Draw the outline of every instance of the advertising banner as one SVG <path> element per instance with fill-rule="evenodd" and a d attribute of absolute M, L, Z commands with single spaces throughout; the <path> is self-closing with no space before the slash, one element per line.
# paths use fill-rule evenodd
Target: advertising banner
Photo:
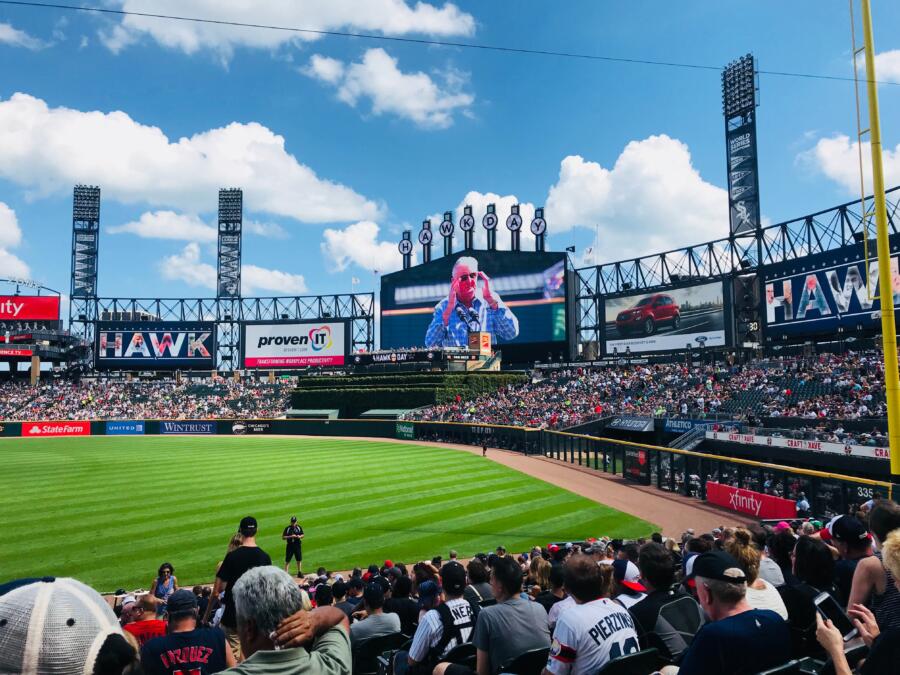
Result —
<path fill-rule="evenodd" d="M 31 357 L 33 354 L 33 350 L 22 348 L 4 347 L 0 346 L 0 357 Z"/>
<path fill-rule="evenodd" d="M 215 324 L 211 322 L 100 322 L 97 327 L 95 346 L 95 366 L 101 370 L 212 370 L 216 368 L 215 355 Z"/>
<path fill-rule="evenodd" d="M 21 435 L 21 423 L 13 422 L 0 422 L 0 437 L 17 437 Z"/>
<path fill-rule="evenodd" d="M 748 444 L 817 452 L 825 452 L 857 457 L 865 457 L 879 459 L 890 459 L 889 447 L 865 446 L 841 443 L 767 436 L 737 433 L 706 431 L 706 438 L 712 440 L 727 441 Z"/>
<path fill-rule="evenodd" d="M 630 294 L 626 296 L 604 299 L 604 347 L 606 355 L 674 350 L 696 349 L 702 347 L 721 347 L 727 345 L 724 288 L 722 281 L 692 286 L 669 289 L 663 292 Z"/>
<path fill-rule="evenodd" d="M 167 435 L 173 434 L 184 435 L 211 435 L 216 433 L 216 421 L 160 421 L 160 434 Z"/>
<path fill-rule="evenodd" d="M 796 503 L 788 499 L 709 481 L 706 484 L 706 498 L 709 503 L 720 506 L 761 519 L 792 519 L 797 517 Z"/>
<path fill-rule="evenodd" d="M 145 432 L 145 423 L 142 421 L 109 421 L 105 423 L 105 435 L 143 435 Z"/>
<path fill-rule="evenodd" d="M 768 341 L 780 339 L 784 336 L 802 336 L 818 334 L 834 334 L 840 328 L 849 333 L 858 329 L 880 329 L 880 296 L 878 262 L 874 257 L 869 260 L 867 271 L 863 248 L 861 244 L 803 258 L 802 267 L 797 262 L 783 263 L 770 267 L 765 274 L 765 293 L 766 333 Z M 900 272 L 897 255 L 890 258 L 892 289 L 895 307 L 900 309 Z M 893 237 L 892 247 L 897 245 L 897 238 Z"/>
<path fill-rule="evenodd" d="M 650 485 L 650 468 L 649 455 L 646 450 L 638 448 L 626 447 L 624 451 L 623 472 L 624 477 L 630 480 L 646 485 Z"/>
<path fill-rule="evenodd" d="M 60 296 L 16 296 L 0 295 L 0 321 L 58 321 L 60 317 Z"/>
<path fill-rule="evenodd" d="M 237 435 L 259 435 L 272 433 L 272 422 L 265 420 L 246 420 L 248 421 L 239 420 L 231 422 L 221 422 L 230 428 L 232 434 Z"/>
<path fill-rule="evenodd" d="M 22 423 L 22 436 L 27 437 L 47 437 L 70 436 L 83 436 L 90 435 L 91 431 L 90 421 L 53 421 L 51 422 L 26 422 Z"/>
<path fill-rule="evenodd" d="M 415 440 L 415 425 L 407 422 L 396 422 L 396 439 Z"/>
<path fill-rule="evenodd" d="M 248 323 L 243 325 L 243 368 L 286 368 L 316 366 L 343 366 L 346 362 L 349 345 L 349 327 L 347 321 L 331 321 L 325 322 L 275 323 Z"/>
<path fill-rule="evenodd" d="M 680 418 L 667 418 L 664 418 L 664 432 L 684 433 L 698 427 L 713 427 L 718 422 L 708 420 Z M 728 426 L 733 426 L 730 421 Z"/>
<path fill-rule="evenodd" d="M 386 349 L 420 346 L 437 349 L 448 347 L 468 348 L 468 333 L 484 332 L 494 345 L 549 343 L 547 347 L 555 352 L 565 349 L 567 339 L 566 300 L 566 257 L 565 253 L 493 251 L 467 251 L 443 257 L 431 262 L 383 276 L 381 286 L 381 346 Z"/>
<path fill-rule="evenodd" d="M 642 432 L 653 431 L 654 427 L 654 418 L 649 416 L 615 416 L 610 423 L 605 427 L 618 430 Z"/>
<path fill-rule="evenodd" d="M 726 130 L 727 159 L 729 169 L 728 178 L 731 233 L 735 235 L 753 233 L 760 224 L 760 217 L 755 112 L 752 108 L 737 118 L 739 122 Z"/>

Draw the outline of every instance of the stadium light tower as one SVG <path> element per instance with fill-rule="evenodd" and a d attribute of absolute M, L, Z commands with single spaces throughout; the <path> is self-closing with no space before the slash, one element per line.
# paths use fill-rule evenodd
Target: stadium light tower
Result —
<path fill-rule="evenodd" d="M 92 344 L 94 337 L 94 322 L 97 317 L 96 301 L 97 293 L 100 209 L 100 188 L 96 186 L 76 185 L 73 192 L 73 223 L 69 318 L 69 329 L 73 334 L 78 335 L 88 344 Z"/>
<path fill-rule="evenodd" d="M 875 68 L 871 9 L 869 0 L 861 0 L 864 46 L 853 54 L 854 74 L 856 70 L 856 57 L 859 51 L 864 51 L 867 89 L 873 184 L 873 197 L 877 239 L 877 250 L 885 378 L 892 490 L 895 501 L 900 495 L 900 377 L 898 373 L 897 341 L 890 260 L 890 250 L 882 156 L 882 148 L 877 86 Z M 851 30 L 853 30 L 853 5 L 851 1 Z"/>
<path fill-rule="evenodd" d="M 754 58 L 750 53 L 727 65 L 722 74 L 723 113 L 725 120 L 729 199 L 730 235 L 754 234 L 761 225 L 760 217 L 756 131 L 756 91 Z"/>

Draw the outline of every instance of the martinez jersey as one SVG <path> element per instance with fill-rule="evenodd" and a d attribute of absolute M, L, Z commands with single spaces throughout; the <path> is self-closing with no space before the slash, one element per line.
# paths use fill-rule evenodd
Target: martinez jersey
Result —
<path fill-rule="evenodd" d="M 626 609 L 606 597 L 583 604 L 573 605 L 561 614 L 555 628 L 546 670 L 558 675 L 584 675 L 593 674 L 613 658 L 639 651 L 638 638 L 632 617 Z"/>
<path fill-rule="evenodd" d="M 141 648 L 141 660 L 144 671 L 148 675 L 179 675 L 183 674 L 206 675 L 226 670 L 225 653 L 226 646 L 224 633 L 219 628 L 198 628 L 192 631 L 172 633 L 149 641 Z"/>

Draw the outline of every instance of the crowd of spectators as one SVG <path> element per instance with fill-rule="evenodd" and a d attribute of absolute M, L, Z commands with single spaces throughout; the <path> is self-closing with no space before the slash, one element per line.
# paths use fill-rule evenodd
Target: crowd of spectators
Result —
<path fill-rule="evenodd" d="M 0 586 L 0 672 L 103 673 L 324 673 L 336 675 L 376 672 L 394 673 L 562 675 L 599 672 L 614 659 L 631 658 L 633 673 L 756 673 L 800 659 L 816 673 L 829 661 L 834 673 L 888 674 L 900 671 L 900 506 L 889 500 L 871 500 L 855 515 L 842 515 L 825 524 L 810 520 L 718 528 L 713 531 L 627 541 L 604 538 L 539 546 L 513 555 L 502 547 L 462 562 L 455 553 L 410 565 L 388 560 L 341 575 L 322 569 L 298 581 L 276 566 L 256 542 L 257 522 L 244 517 L 216 574 L 215 588 L 178 588 L 172 563 L 162 564 L 149 594 L 118 594 L 113 608 L 99 594 L 73 579 L 24 579 Z"/>
<path fill-rule="evenodd" d="M 811 426 L 830 424 L 835 420 L 865 420 L 885 417 L 883 366 L 877 352 L 823 354 L 807 359 L 759 360 L 740 365 L 727 363 L 695 365 L 680 363 L 605 365 L 593 367 L 568 367 L 553 371 L 537 370 L 529 383 L 508 386 L 500 391 L 474 399 L 462 399 L 417 410 L 408 415 L 409 419 L 504 424 L 551 428 L 566 428 L 604 415 L 676 416 L 702 418 L 720 415 L 742 420 L 763 417 L 788 417 L 814 420 Z M 839 438 L 848 434 L 841 429 L 832 433 Z"/>
<path fill-rule="evenodd" d="M 33 386 L 21 381 L 0 382 L 0 420 L 79 419 L 192 419 L 215 418 L 273 418 L 283 416 L 290 406 L 289 398 L 294 382 L 265 383 L 257 381 L 214 378 L 199 380 L 186 378 L 180 381 L 161 381 L 86 379 L 79 382 L 64 380 L 52 380 Z"/>

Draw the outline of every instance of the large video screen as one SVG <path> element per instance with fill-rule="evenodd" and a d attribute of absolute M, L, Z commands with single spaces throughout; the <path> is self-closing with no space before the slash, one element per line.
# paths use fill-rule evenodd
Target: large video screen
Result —
<path fill-rule="evenodd" d="M 213 370 L 216 366 L 215 358 L 216 337 L 215 324 L 211 322 L 100 322 L 97 326 L 95 345 L 95 367 L 102 370 Z"/>
<path fill-rule="evenodd" d="M 836 333 L 839 326 L 848 331 L 880 327 L 880 289 L 878 285 L 878 263 L 872 250 L 867 275 L 863 248 L 860 244 L 769 267 L 765 274 L 765 289 L 764 302 L 767 340 L 777 339 L 783 336 L 801 336 Z M 897 256 L 890 259 L 893 297 L 896 308 L 900 306 L 900 275 Z"/>
<path fill-rule="evenodd" d="M 489 251 L 465 251 L 383 277 L 381 288 L 381 347 L 387 349 L 415 347 L 466 347 L 469 331 L 483 331 L 491 334 L 493 346 L 559 343 L 560 352 L 567 340 L 566 257 L 565 253 Z"/>
<path fill-rule="evenodd" d="M 605 353 L 635 353 L 684 349 L 702 347 L 718 347 L 727 345 L 724 288 L 722 281 L 671 289 L 649 293 L 645 292 L 605 300 Z"/>
<path fill-rule="evenodd" d="M 0 295 L 0 321 L 58 321 L 60 317 L 60 296 L 16 296 Z"/>
<path fill-rule="evenodd" d="M 349 348 L 350 329 L 346 321 L 330 321 L 324 322 L 266 323 L 248 323 L 243 325 L 243 368 L 285 368 L 315 366 L 338 366 L 345 365 Z"/>

